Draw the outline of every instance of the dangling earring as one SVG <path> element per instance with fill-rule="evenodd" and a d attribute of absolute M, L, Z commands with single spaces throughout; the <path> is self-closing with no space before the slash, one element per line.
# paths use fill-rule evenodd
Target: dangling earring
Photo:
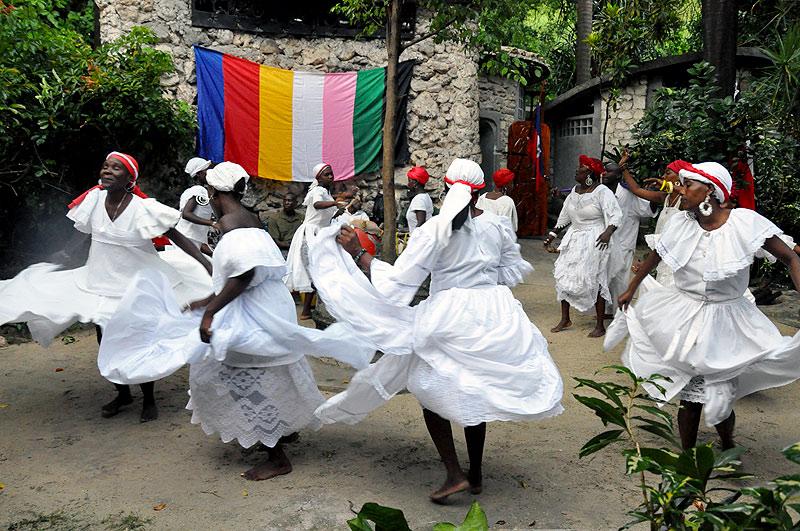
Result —
<path fill-rule="evenodd" d="M 97 186 L 102 186 L 102 179 L 98 179 L 97 184 L 99 185 Z"/>
<path fill-rule="evenodd" d="M 129 181 L 125 188 L 126 192 L 131 193 L 132 193 L 135 187 L 135 181 Z"/>
<path fill-rule="evenodd" d="M 706 198 L 698 207 L 699 213 L 705 217 L 711 216 L 713 210 L 710 201 L 711 194 L 709 193 Z"/>
<path fill-rule="evenodd" d="M 590 176 L 588 176 L 585 181 L 585 185 L 588 187 L 592 186 L 594 183 L 594 181 L 592 177 Z"/>

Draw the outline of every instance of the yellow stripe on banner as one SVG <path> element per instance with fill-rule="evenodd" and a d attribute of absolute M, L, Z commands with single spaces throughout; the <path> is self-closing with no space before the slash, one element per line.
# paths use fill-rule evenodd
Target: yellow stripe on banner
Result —
<path fill-rule="evenodd" d="M 281 180 L 292 180 L 292 141 L 293 119 L 292 111 L 293 71 L 275 68 L 261 65 L 260 70 L 259 97 L 259 146 L 258 163 L 259 177 Z"/>

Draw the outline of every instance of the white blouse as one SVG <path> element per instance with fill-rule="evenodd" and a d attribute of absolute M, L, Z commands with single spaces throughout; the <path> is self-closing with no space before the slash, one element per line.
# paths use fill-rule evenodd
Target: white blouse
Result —
<path fill-rule="evenodd" d="M 479 209 L 491 212 L 499 216 L 505 217 L 509 219 L 511 223 L 512 229 L 516 232 L 518 225 L 518 220 L 516 207 L 513 199 L 506 195 L 501 196 L 496 199 L 489 199 L 486 194 L 482 194 L 479 198 L 476 205 Z"/>

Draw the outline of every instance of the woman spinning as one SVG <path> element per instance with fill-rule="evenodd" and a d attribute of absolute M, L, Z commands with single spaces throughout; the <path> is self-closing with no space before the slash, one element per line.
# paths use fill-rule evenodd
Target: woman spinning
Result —
<path fill-rule="evenodd" d="M 596 326 L 587 336 L 599 337 L 605 334 L 604 320 L 606 304 L 612 303 L 609 287 L 610 280 L 618 272 L 611 270 L 613 266 L 621 267 L 623 261 L 621 256 L 612 259 L 611 254 L 620 252 L 611 242 L 612 235 L 622 221 L 622 212 L 613 192 L 599 181 L 605 169 L 600 160 L 581 155 L 575 177 L 577 184 L 565 200 L 555 228 L 544 241 L 545 246 L 549 246 L 562 230 L 568 226 L 567 230 L 558 249 L 560 253 L 555 262 L 554 273 L 557 298 L 561 303 L 561 320 L 550 332 L 559 332 L 571 326 L 570 311 L 571 305 L 581 312 L 586 312 L 594 305 L 596 317 Z"/>
<path fill-rule="evenodd" d="M 735 401 L 753 392 L 787 384 L 800 377 L 800 334 L 783 338 L 773 323 L 751 302 L 744 297 L 749 281 L 749 268 L 757 252 L 762 248 L 778 258 L 788 267 L 795 289 L 800 289 L 800 259 L 780 238 L 781 230 L 756 212 L 748 209 L 726 209 L 720 205 L 729 199 L 732 181 L 729 172 L 720 164 L 709 162 L 693 165 L 686 164 L 679 172 L 682 213 L 672 216 L 661 234 L 649 241 L 653 250 L 641 264 L 628 289 L 619 299 L 620 308 L 626 309 L 625 318 L 613 321 L 605 347 L 610 349 L 629 332 L 631 338 L 623 354 L 623 361 L 636 375 L 644 377 L 657 374 L 670 378 L 659 382 L 666 390 L 665 396 L 655 389 L 647 389 L 654 398 L 670 400 L 677 395 L 681 401 L 678 420 L 682 446 L 689 449 L 695 445 L 701 413 L 705 412 L 706 424 L 716 427 L 724 449 L 734 447 Z M 674 285 L 670 287 L 650 287 L 638 300 L 635 306 L 629 306 L 638 286 L 662 260 L 674 271 Z"/>
<path fill-rule="evenodd" d="M 183 282 L 179 273 L 159 257 L 150 239 L 164 235 L 205 267 L 210 272 L 211 266 L 194 244 L 174 228 L 180 219 L 180 212 L 143 195 L 136 184 L 139 174 L 138 164 L 132 156 L 113 151 L 107 157 L 100 171 L 99 185 L 89 190 L 71 202 L 67 216 L 80 233 L 91 235 L 91 245 L 87 262 L 82 268 L 61 271 L 58 265 L 44 263 L 31 266 L 11 280 L 0 283 L 0 323 L 26 322 L 35 341 L 45 346 L 58 334 L 76 322 L 94 323 L 97 328 L 97 338 L 100 343 L 105 325 L 115 311 L 129 283 L 139 270 L 150 268 L 163 272 L 169 280 L 167 284 L 183 302 L 201 295 L 194 290 L 197 282 Z M 129 386 L 116 384 L 118 397 L 102 407 L 102 416 L 109 417 L 116 415 L 123 407 L 133 402 Z M 157 419 L 152 380 L 141 384 L 144 397 L 141 422 Z"/>
<path fill-rule="evenodd" d="M 549 354 L 546 341 L 530 320 L 508 287 L 518 284 L 533 269 L 522 257 L 509 221 L 476 208 L 477 191 L 484 187 L 483 172 L 476 162 L 456 158 L 447 171 L 445 181 L 450 187 L 439 213 L 413 232 L 406 249 L 393 265 L 374 259 L 363 249 L 353 229 L 335 226 L 322 230 L 312 242 L 310 255 L 311 271 L 327 308 L 338 320 L 350 323 L 358 336 L 386 354 L 379 361 L 354 375 L 347 390 L 326 402 L 316 413 L 325 422 L 356 423 L 406 387 L 422 404 L 424 420 L 446 470 L 446 481 L 430 495 L 433 502 L 443 502 L 448 496 L 466 490 L 476 493 L 482 491 L 482 459 L 487 422 L 499 420 L 536 420 L 561 413 L 562 380 Z M 464 427 L 470 464 L 468 473 L 462 470 L 454 445 L 451 421 Z M 431 296 L 414 307 L 408 306 L 418 287 L 431 274 Z"/>
<path fill-rule="evenodd" d="M 219 221 L 222 235 L 214 253 L 213 294 L 184 306 L 185 314 L 166 288 L 169 280 L 155 271 L 145 271 L 133 282 L 108 326 L 100 351 L 99 365 L 104 376 L 115 382 L 137 383 L 165 377 L 190 362 L 190 400 L 187 408 L 193 410 L 191 423 L 200 424 L 206 434 L 218 433 L 224 443 L 236 439 L 245 449 L 259 442 L 270 448 L 268 459 L 242 474 L 248 480 L 262 480 L 289 473 L 292 467 L 280 444 L 280 438 L 306 427 L 319 427 L 313 411 L 324 401 L 305 355 L 330 356 L 356 367 L 365 367 L 374 353 L 372 347 L 355 341 L 346 325 L 334 324 L 323 331 L 299 326 L 292 298 L 282 280 L 286 270 L 282 254 L 257 217 L 240 204 L 249 176 L 240 165 L 224 162 L 207 172 L 210 202 Z"/>

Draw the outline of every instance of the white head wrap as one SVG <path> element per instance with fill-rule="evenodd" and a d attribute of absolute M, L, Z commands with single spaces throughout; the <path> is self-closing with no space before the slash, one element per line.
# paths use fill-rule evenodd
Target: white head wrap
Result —
<path fill-rule="evenodd" d="M 206 176 L 207 183 L 215 189 L 222 192 L 229 192 L 233 190 L 237 182 L 244 177 L 246 185 L 249 180 L 249 176 L 242 166 L 231 162 L 222 162 L 213 168 L 208 170 Z"/>
<path fill-rule="evenodd" d="M 310 199 L 310 192 L 315 188 L 319 186 L 317 178 L 320 173 L 324 168 L 329 167 L 333 168 L 328 164 L 323 162 L 319 163 L 313 167 L 312 172 L 314 178 L 303 201 L 302 206 L 308 206 Z"/>
<path fill-rule="evenodd" d="M 445 197 L 439 214 L 427 222 L 435 225 L 434 236 L 437 244 L 440 248 L 446 246 L 452 234 L 452 222 L 456 215 L 464 209 L 471 202 L 473 191 L 485 187 L 483 171 L 476 162 L 465 159 L 454 159 L 446 172 L 445 181 L 450 187 Z"/>
<path fill-rule="evenodd" d="M 681 169 L 679 172 L 679 178 L 682 184 L 686 178 L 710 184 L 714 187 L 714 195 L 720 203 L 724 202 L 729 197 L 732 187 L 732 177 L 726 168 L 720 164 L 715 162 L 705 162 L 692 165 L 698 172 L 694 172 L 689 169 Z"/>
<path fill-rule="evenodd" d="M 212 165 L 211 161 L 199 157 L 195 157 L 190 159 L 187 163 L 184 171 L 192 177 L 194 177 L 201 171 L 206 170 Z"/>

